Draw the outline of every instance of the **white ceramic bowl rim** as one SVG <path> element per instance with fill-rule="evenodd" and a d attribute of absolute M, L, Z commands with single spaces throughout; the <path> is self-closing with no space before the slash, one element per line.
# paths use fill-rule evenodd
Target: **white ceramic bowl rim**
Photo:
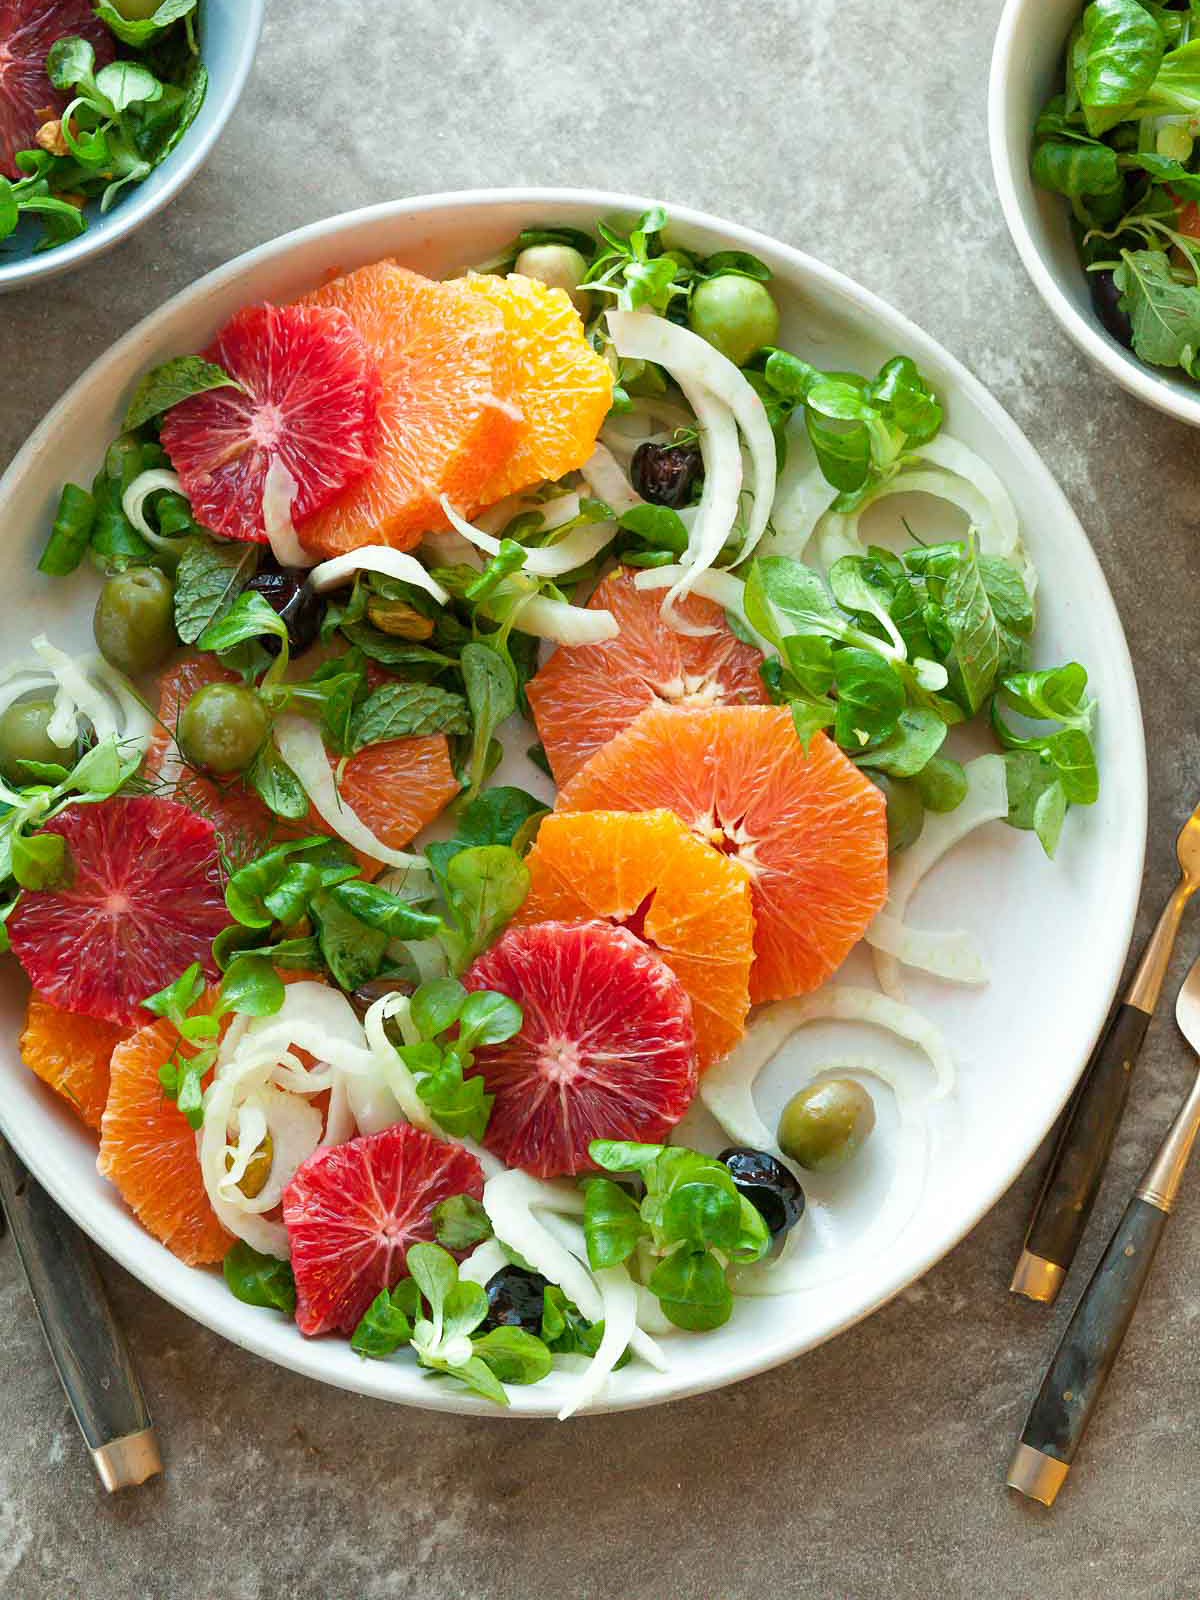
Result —
<path fill-rule="evenodd" d="M 1110 663 L 1131 714 L 1119 728 L 1127 786 L 1123 826 L 1128 848 L 1113 859 L 1106 875 L 1107 919 L 1095 942 L 1103 945 L 1092 1004 L 1079 1007 L 1086 1018 L 1074 1071 L 1081 1068 L 1105 1017 L 1128 948 L 1143 869 L 1147 793 L 1144 743 L 1136 686 L 1123 632 L 1098 562 L 1065 499 L 1012 419 L 963 366 L 894 309 L 835 270 L 765 235 L 681 205 L 666 206 L 674 223 L 717 234 L 730 245 L 785 262 L 800 285 L 818 285 L 852 308 L 856 321 L 879 323 L 919 361 L 936 361 L 996 434 L 1031 462 L 1047 520 L 1071 535 L 1074 589 L 1094 606 L 1111 641 Z M 132 1219 L 119 1231 L 90 1217 L 74 1185 L 72 1160 L 58 1147 L 31 1149 L 2 1102 L 0 1120 L 21 1157 L 63 1208 L 127 1269 L 188 1315 L 244 1347 L 310 1377 L 387 1399 L 458 1412 L 496 1416 L 487 1402 L 437 1386 L 413 1384 L 399 1394 L 395 1368 L 384 1362 L 331 1362 L 328 1342 L 296 1340 L 289 1324 L 229 1299 L 229 1313 L 215 1314 L 205 1301 L 211 1275 L 185 1267 L 152 1242 Z M 415 216 L 428 218 L 432 232 L 440 214 L 514 206 L 535 215 L 540 207 L 571 206 L 593 215 L 638 213 L 661 201 L 589 189 L 505 189 L 443 193 L 391 202 L 326 219 L 271 241 L 215 270 L 156 310 L 94 363 L 51 410 L 0 479 L 0 507 L 18 481 L 63 441 L 65 420 L 83 394 L 132 357 L 179 309 L 202 309 L 254 268 L 278 262 L 297 248 L 376 222 Z M 814 1335 L 796 1338 L 779 1318 L 778 1336 L 759 1344 L 746 1341 L 737 1358 L 701 1375 L 659 1374 L 596 1409 L 616 1409 L 653 1404 L 722 1386 L 776 1366 L 860 1320 L 934 1265 L 994 1205 L 1033 1153 L 1067 1097 L 1074 1077 L 1067 1073 L 1054 1104 L 1047 1104 L 1035 1139 L 1010 1153 L 1002 1179 L 953 1219 L 915 1265 L 881 1264 L 868 1301 Z M 548 1414 L 533 1390 L 516 1390 L 511 1417 Z M 153 1269 L 147 1266 L 146 1244 L 156 1253 Z"/>
<path fill-rule="evenodd" d="M 1111 338 L 1092 316 L 1084 315 L 1065 293 L 1034 238 L 1019 189 L 1029 188 L 1028 165 L 1033 121 L 1013 132 L 1009 124 L 1009 103 L 1018 84 L 1027 80 L 1031 67 L 1026 53 L 1018 49 L 1019 32 L 1030 13 L 1039 12 L 1048 0 L 1007 0 L 997 32 L 991 61 L 988 102 L 988 130 L 994 176 L 1007 226 L 1026 270 L 1046 304 L 1079 349 L 1133 395 L 1162 412 L 1191 425 L 1200 428 L 1200 388 L 1193 394 L 1184 387 L 1185 381 L 1151 369 Z M 1072 0 L 1075 10 L 1081 13 L 1087 0 Z"/>
<path fill-rule="evenodd" d="M 267 0 L 237 0 L 245 14 L 243 42 L 231 74 L 217 85 L 210 81 L 208 94 L 218 96 L 202 126 L 193 125 L 162 165 L 163 181 L 152 190 L 138 185 L 97 225 L 93 224 L 77 238 L 43 253 L 6 261 L 0 255 L 0 292 L 39 284 L 73 267 L 82 260 L 101 256 L 165 208 L 202 168 L 240 99 L 256 53 Z"/>

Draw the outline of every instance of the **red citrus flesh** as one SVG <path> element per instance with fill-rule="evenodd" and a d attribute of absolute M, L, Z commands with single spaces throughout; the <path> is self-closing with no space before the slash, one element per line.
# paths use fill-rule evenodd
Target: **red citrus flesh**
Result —
<path fill-rule="evenodd" d="M 57 888 L 23 893 L 7 924 L 13 950 L 42 998 L 63 1009 L 125 1025 L 149 1020 L 140 1003 L 197 961 L 209 977 L 218 976 L 211 955 L 211 941 L 229 921 L 213 825 L 182 806 L 159 798 L 137 797 L 69 807 L 45 826 L 66 840 L 72 865 L 69 881 Z"/>
<path fill-rule="evenodd" d="M 297 1292 L 296 1322 L 303 1333 L 311 1336 L 335 1330 L 351 1334 L 375 1296 L 404 1277 L 408 1246 L 434 1239 L 433 1207 L 456 1194 L 482 1197 L 483 1173 L 477 1159 L 459 1146 L 447 1143 L 412 1125 L 398 1124 L 375 1134 L 317 1150 L 296 1172 L 283 1195 L 283 1219 L 288 1231 Z"/>
<path fill-rule="evenodd" d="M 658 1143 L 687 1110 L 697 1086 L 697 1060 L 691 1003 L 672 970 L 627 928 L 593 920 L 576 924 L 547 922 L 511 929 L 475 963 L 463 981 L 468 989 L 503 992 L 523 1007 L 523 1027 L 511 1041 L 477 1050 L 474 1063 L 495 1099 L 484 1143 L 508 1164 L 545 1178 L 594 1170 L 587 1147 L 594 1138 Z"/>
<path fill-rule="evenodd" d="M 272 460 L 278 460 L 296 480 L 291 512 L 294 522 L 314 513 L 369 470 L 374 461 L 380 384 L 378 366 L 348 316 L 333 307 L 259 305 L 238 312 L 203 355 L 240 383 L 241 389 L 227 386 L 196 395 L 165 413 L 160 440 L 180 477 L 198 522 L 231 539 L 266 542 L 262 495 Z"/>
<path fill-rule="evenodd" d="M 113 60 L 115 49 L 113 36 L 95 16 L 89 0 L 0 0 L 0 174 L 16 180 L 22 177 L 14 159 L 16 152 L 34 147 L 38 127 L 67 108 L 68 97 L 53 88 L 46 73 L 47 54 L 57 38 L 81 37 L 93 46 L 97 70 Z"/>

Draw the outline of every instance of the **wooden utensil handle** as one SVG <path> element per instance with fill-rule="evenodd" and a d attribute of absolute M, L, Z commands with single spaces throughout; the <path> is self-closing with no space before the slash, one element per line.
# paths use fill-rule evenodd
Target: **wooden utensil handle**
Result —
<path fill-rule="evenodd" d="M 1022 1447 L 1061 1464 L 1050 1500 L 1057 1491 L 1083 1437 L 1129 1327 L 1166 1224 L 1168 1212 L 1136 1195 L 1128 1206 L 1107 1249 L 1077 1307 L 1039 1392 L 1021 1437 Z"/>
<path fill-rule="evenodd" d="M 1125 1002 L 1117 1010 L 1096 1051 L 1053 1154 L 1041 1194 L 1025 1242 L 1025 1254 L 1059 1268 L 1055 1290 L 1072 1261 L 1089 1217 L 1126 1104 L 1132 1074 L 1150 1021 L 1150 1014 Z M 1053 1293 L 1035 1297 L 1054 1299 Z"/>
<path fill-rule="evenodd" d="M 32 1178 L 6 1141 L 0 1136 L 0 1195 L 48 1344 L 69 1401 L 105 1486 L 111 1489 L 138 1482 L 161 1468 L 148 1410 L 124 1336 L 114 1318 L 86 1237 Z"/>

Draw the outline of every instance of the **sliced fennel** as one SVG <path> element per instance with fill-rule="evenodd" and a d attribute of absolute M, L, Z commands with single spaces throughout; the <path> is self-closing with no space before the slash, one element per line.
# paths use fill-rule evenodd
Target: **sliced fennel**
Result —
<path fill-rule="evenodd" d="M 37 691 L 54 689 L 54 709 L 46 730 L 51 741 L 65 751 L 75 745 L 83 731 L 80 719 L 87 718 L 98 744 L 111 739 L 125 756 L 146 749 L 154 725 L 153 718 L 129 682 L 97 653 L 75 658 L 50 643 L 44 634 L 31 641 L 36 661 L 17 664 L 0 671 L 0 714 L 16 702 Z"/>
<path fill-rule="evenodd" d="M 736 615 L 746 631 L 765 655 L 772 656 L 778 653 L 773 645 L 759 635 L 746 618 L 744 606 L 744 582 L 732 573 L 721 569 L 710 569 L 692 580 L 691 591 L 720 605 L 723 609 Z M 635 573 L 633 580 L 636 588 L 649 591 L 672 588 L 686 569 L 676 565 L 645 569 Z"/>
<path fill-rule="evenodd" d="M 591 457 L 579 468 L 582 476 L 595 497 L 605 502 L 618 516 L 643 503 L 610 450 L 598 441 Z"/>
<path fill-rule="evenodd" d="M 889 896 L 883 912 L 890 921 L 884 925 L 883 938 L 894 946 L 890 951 L 883 947 L 871 926 L 865 937 L 874 947 L 875 970 L 882 990 L 895 1001 L 903 1001 L 904 993 L 895 946 L 910 899 L 923 878 L 950 848 L 979 826 L 1008 816 L 1007 776 L 1003 757 L 993 753 L 975 758 L 965 766 L 967 789 L 964 799 L 955 810 L 944 814 L 927 813 L 921 835 L 914 844 L 895 858 L 890 872 Z M 908 946 L 910 953 L 920 949 L 920 944 Z"/>
<path fill-rule="evenodd" d="M 184 490 L 178 474 L 167 469 L 153 468 L 144 471 L 132 480 L 122 497 L 122 509 L 126 517 L 143 539 L 154 548 L 166 552 L 177 552 L 187 534 L 170 537 L 162 535 L 150 525 L 145 515 L 145 505 L 150 496 L 158 492 L 166 491 L 183 496 Z"/>
<path fill-rule="evenodd" d="M 582 525 L 573 530 L 557 543 L 549 546 L 531 548 L 527 551 L 522 570 L 536 577 L 556 578 L 573 571 L 595 558 L 614 538 L 617 526 L 612 521 Z M 470 523 L 455 510 L 444 494 L 440 502 L 443 510 L 454 529 L 475 546 L 492 557 L 499 553 L 500 541 Z"/>
<path fill-rule="evenodd" d="M 330 763 L 319 728 L 304 717 L 289 713 L 279 718 L 274 727 L 274 739 L 280 754 L 302 784 L 319 815 L 344 841 L 374 859 L 394 867 L 407 869 L 414 874 L 428 874 L 428 865 L 424 857 L 393 849 L 377 837 L 339 795 Z"/>
<path fill-rule="evenodd" d="M 374 572 L 420 587 L 440 604 L 447 604 L 449 595 L 430 575 L 420 561 L 408 554 L 385 546 L 367 545 L 333 558 L 313 568 L 309 580 L 317 593 L 324 593 L 348 583 L 359 571 Z"/>
<path fill-rule="evenodd" d="M 278 455 L 273 455 L 265 478 L 262 504 L 265 532 L 274 557 L 281 566 L 296 568 L 312 568 L 316 563 L 316 558 L 310 554 L 300 542 L 292 520 L 291 512 L 298 486 L 297 481 Z"/>

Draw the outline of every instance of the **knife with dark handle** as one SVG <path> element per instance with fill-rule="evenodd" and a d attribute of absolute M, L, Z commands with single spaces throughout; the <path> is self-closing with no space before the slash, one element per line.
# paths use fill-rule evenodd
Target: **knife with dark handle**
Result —
<path fill-rule="evenodd" d="M 15 1242 L 48 1345 L 68 1399 L 104 1487 L 110 1492 L 139 1484 L 163 1469 L 156 1436 L 126 1341 L 114 1317 L 86 1237 L 32 1178 L 4 1138 L 0 1135 L 0 1200 Z"/>
<path fill-rule="evenodd" d="M 1072 1262 L 1095 1201 L 1126 1105 L 1132 1074 L 1157 1003 L 1185 907 L 1200 883 L 1200 811 L 1199 807 L 1186 821 L 1176 843 L 1180 879 L 1157 923 L 1126 996 L 1109 1020 L 1068 1110 L 1042 1186 L 1010 1286 L 1012 1291 L 1046 1304 L 1054 1301 Z"/>
<path fill-rule="evenodd" d="M 1008 1485 L 1048 1506 L 1052 1504 L 1066 1478 L 1130 1326 L 1176 1198 L 1200 1124 L 1200 1073 L 1128 1206 L 1071 1319 L 1029 1415 L 1009 1471 Z M 1176 1011 L 1179 1026 L 1200 1055 L 1200 965 L 1197 961 L 1180 991 Z"/>

